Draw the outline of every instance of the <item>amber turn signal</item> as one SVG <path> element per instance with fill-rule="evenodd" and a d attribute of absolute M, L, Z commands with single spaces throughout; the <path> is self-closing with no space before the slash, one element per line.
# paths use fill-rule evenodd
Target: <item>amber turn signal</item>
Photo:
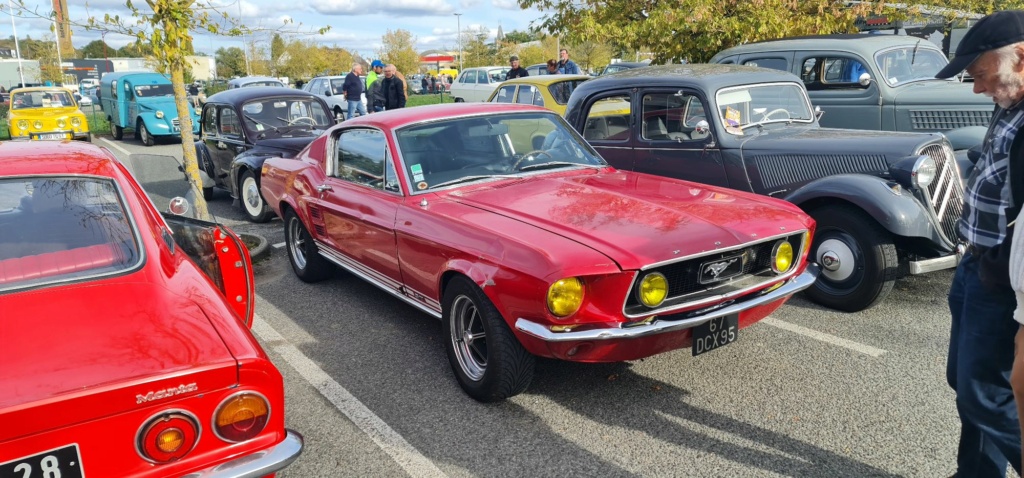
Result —
<path fill-rule="evenodd" d="M 223 401 L 216 411 L 214 418 L 214 430 L 218 437 L 229 442 L 239 442 L 251 439 L 263 431 L 269 420 L 270 410 L 269 402 L 263 396 L 254 392 L 241 392 L 230 397 Z"/>
<path fill-rule="evenodd" d="M 143 458 L 154 463 L 167 463 L 179 460 L 188 454 L 194 447 L 198 440 L 199 431 L 198 424 L 194 417 L 179 411 L 175 411 L 158 415 L 149 420 L 139 431 L 137 441 L 137 450 Z"/>

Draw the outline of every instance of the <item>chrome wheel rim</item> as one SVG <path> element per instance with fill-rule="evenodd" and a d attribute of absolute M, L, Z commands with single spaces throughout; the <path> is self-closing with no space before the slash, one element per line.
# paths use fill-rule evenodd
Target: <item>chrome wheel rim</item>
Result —
<path fill-rule="evenodd" d="M 141 139 L 143 143 L 148 143 L 149 141 L 149 136 L 148 131 L 145 126 L 146 125 L 142 124 L 140 129 L 140 133 Z"/>
<path fill-rule="evenodd" d="M 288 225 L 289 239 L 289 248 L 293 262 L 297 268 L 304 270 L 307 262 L 305 249 L 307 239 L 304 234 L 304 230 L 298 218 L 293 218 Z"/>
<path fill-rule="evenodd" d="M 242 188 L 242 201 L 249 215 L 253 217 L 260 215 L 263 206 L 261 197 L 255 179 L 248 175 L 243 181 Z"/>
<path fill-rule="evenodd" d="M 853 276 L 856 266 L 856 254 L 849 244 L 842 240 L 830 238 L 823 241 L 819 246 L 817 252 L 817 261 L 824 266 L 821 272 L 822 275 L 835 282 L 841 282 L 849 279 Z"/>
<path fill-rule="evenodd" d="M 461 295 L 453 301 L 450 312 L 450 337 L 457 360 L 462 370 L 470 380 L 477 381 L 481 380 L 486 370 L 487 364 L 487 351 L 486 334 L 481 316 L 481 312 L 471 298 Z"/>

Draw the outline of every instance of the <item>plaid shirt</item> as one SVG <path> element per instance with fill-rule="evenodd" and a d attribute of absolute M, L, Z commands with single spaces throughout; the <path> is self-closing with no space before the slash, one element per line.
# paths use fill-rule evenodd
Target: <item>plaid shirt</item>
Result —
<path fill-rule="evenodd" d="M 967 181 L 965 191 L 964 209 L 959 224 L 960 235 L 969 243 L 988 248 L 999 245 L 1006 237 L 1008 219 L 1003 211 L 1014 202 L 1011 193 L 1010 185 L 1007 181 L 1011 146 L 1015 136 L 1024 123 L 1024 112 L 1021 102 L 1008 109 L 1000 109 L 996 114 L 983 143 L 982 154 Z"/>

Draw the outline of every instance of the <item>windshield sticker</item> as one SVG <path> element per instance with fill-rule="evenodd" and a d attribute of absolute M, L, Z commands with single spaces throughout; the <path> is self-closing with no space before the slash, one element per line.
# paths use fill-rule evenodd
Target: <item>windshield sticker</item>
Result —
<path fill-rule="evenodd" d="M 726 131 L 731 134 L 736 135 L 744 135 L 743 131 L 740 127 L 736 126 L 726 126 Z"/>
<path fill-rule="evenodd" d="M 423 173 L 421 164 L 412 164 L 410 167 L 411 172 L 415 175 L 420 175 Z"/>
<path fill-rule="evenodd" d="M 727 105 L 724 117 L 728 126 L 739 126 L 741 119 L 741 114 L 739 110 L 735 109 Z"/>
<path fill-rule="evenodd" d="M 417 189 L 420 190 L 425 190 L 428 188 L 428 184 L 425 182 L 421 182 L 417 183 Z"/>
<path fill-rule="evenodd" d="M 417 182 L 423 181 L 424 177 L 424 175 L 420 173 L 413 175 L 413 179 L 416 183 Z"/>

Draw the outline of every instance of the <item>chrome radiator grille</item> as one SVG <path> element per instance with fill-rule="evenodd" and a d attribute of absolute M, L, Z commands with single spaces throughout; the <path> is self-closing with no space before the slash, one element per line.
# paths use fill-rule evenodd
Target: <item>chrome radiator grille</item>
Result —
<path fill-rule="evenodd" d="M 958 241 L 957 223 L 962 214 L 964 194 L 959 170 L 951 149 L 947 145 L 939 144 L 932 144 L 925 147 L 920 154 L 928 155 L 936 163 L 936 178 L 928 187 L 928 202 L 940 223 L 942 233 L 951 246 Z"/>
<path fill-rule="evenodd" d="M 968 126 L 987 126 L 992 116 L 992 109 L 986 110 L 910 110 L 911 125 L 913 130 L 928 131 L 943 131 Z"/>

